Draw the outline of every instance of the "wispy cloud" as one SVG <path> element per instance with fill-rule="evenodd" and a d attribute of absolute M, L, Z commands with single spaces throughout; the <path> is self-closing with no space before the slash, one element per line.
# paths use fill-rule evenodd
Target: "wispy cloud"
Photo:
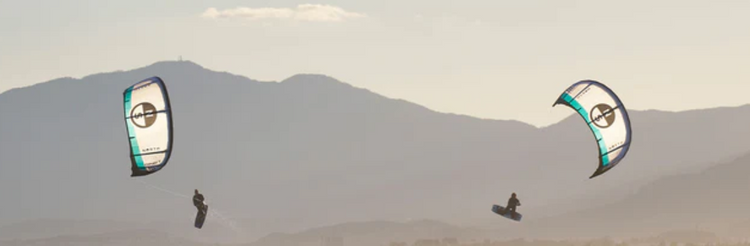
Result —
<path fill-rule="evenodd" d="M 339 7 L 329 5 L 309 4 L 301 4 L 294 8 L 257 8 L 239 7 L 231 9 L 219 10 L 215 8 L 208 8 L 202 13 L 201 17 L 208 19 L 241 19 L 254 21 L 257 20 L 267 20 L 271 19 L 284 20 L 290 20 L 316 22 L 338 22 L 353 19 L 366 17 L 365 14 L 347 11 Z"/>

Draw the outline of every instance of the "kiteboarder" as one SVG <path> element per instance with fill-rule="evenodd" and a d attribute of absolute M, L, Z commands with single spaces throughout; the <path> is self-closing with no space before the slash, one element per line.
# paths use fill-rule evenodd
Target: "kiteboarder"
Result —
<path fill-rule="evenodd" d="M 503 215 L 509 213 L 507 212 L 512 211 L 511 216 L 514 218 L 512 219 L 516 219 L 516 207 L 521 205 L 520 201 L 517 198 L 516 193 L 512 193 L 512 195 L 510 199 L 508 201 L 507 205 L 505 209 L 502 213 Z"/>
<path fill-rule="evenodd" d="M 195 190 L 195 194 L 193 197 L 193 202 L 197 209 L 201 212 L 205 213 L 204 208 L 204 196 L 201 194 L 199 192 L 196 188 Z"/>
<path fill-rule="evenodd" d="M 208 206 L 205 202 L 204 197 L 196 188 L 195 190 L 195 194 L 193 198 L 193 202 L 196 207 L 198 210 L 195 221 L 195 227 L 200 229 L 202 227 L 207 215 Z"/>

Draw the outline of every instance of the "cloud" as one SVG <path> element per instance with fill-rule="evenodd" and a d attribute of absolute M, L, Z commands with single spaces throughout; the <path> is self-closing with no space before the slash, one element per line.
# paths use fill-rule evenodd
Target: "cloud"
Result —
<path fill-rule="evenodd" d="M 301 4 L 294 8 L 257 8 L 239 7 L 231 9 L 219 10 L 215 8 L 207 8 L 200 16 L 207 19 L 243 19 L 252 21 L 273 19 L 282 20 L 290 20 L 314 22 L 338 22 L 353 19 L 367 17 L 363 13 L 349 12 L 339 7 L 327 5 L 311 4 Z"/>

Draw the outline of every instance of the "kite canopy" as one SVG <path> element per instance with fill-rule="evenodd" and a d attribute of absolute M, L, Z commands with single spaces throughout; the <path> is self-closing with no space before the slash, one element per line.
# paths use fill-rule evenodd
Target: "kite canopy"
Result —
<path fill-rule="evenodd" d="M 624 158 L 630 146 L 632 133 L 630 120 L 626 109 L 623 104 L 614 92 L 606 86 L 596 81 L 588 80 L 584 80 L 576 83 L 572 85 L 558 98 L 553 107 L 559 104 L 565 105 L 577 111 L 587 123 L 593 134 L 598 144 L 599 156 L 600 163 L 598 168 L 590 178 L 593 178 L 602 174 L 614 167 Z"/>
<path fill-rule="evenodd" d="M 164 167 L 168 161 L 172 150 L 173 129 L 172 124 L 172 115 L 170 103 L 166 87 L 163 81 L 158 77 L 152 77 L 137 83 L 124 91 L 124 105 L 125 121 L 128 133 L 131 153 L 132 171 L 131 177 L 148 175 L 157 171 Z"/>

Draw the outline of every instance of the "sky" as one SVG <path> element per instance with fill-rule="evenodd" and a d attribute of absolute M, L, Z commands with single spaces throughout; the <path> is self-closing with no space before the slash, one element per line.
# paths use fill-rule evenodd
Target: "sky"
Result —
<path fill-rule="evenodd" d="M 300 73 L 326 74 L 357 87 L 365 88 L 388 97 L 409 100 L 437 111 L 493 119 L 515 119 L 539 126 L 552 124 L 571 114 L 571 109 L 550 106 L 568 86 L 579 80 L 592 79 L 605 83 L 619 95 L 627 108 L 641 110 L 654 109 L 674 111 L 725 106 L 735 106 L 750 103 L 747 93 L 750 89 L 750 1 L 721 1 L 671 0 L 656 1 L 542 0 L 505 1 L 501 0 L 411 0 L 346 1 L 338 0 L 192 1 L 188 0 L 158 1 L 134 0 L 117 2 L 85 0 L 55 1 L 2 1 L 0 5 L 0 92 L 63 77 L 79 78 L 91 74 L 139 68 L 161 61 L 183 59 L 192 61 L 212 70 L 225 71 L 264 81 L 279 81 Z"/>

